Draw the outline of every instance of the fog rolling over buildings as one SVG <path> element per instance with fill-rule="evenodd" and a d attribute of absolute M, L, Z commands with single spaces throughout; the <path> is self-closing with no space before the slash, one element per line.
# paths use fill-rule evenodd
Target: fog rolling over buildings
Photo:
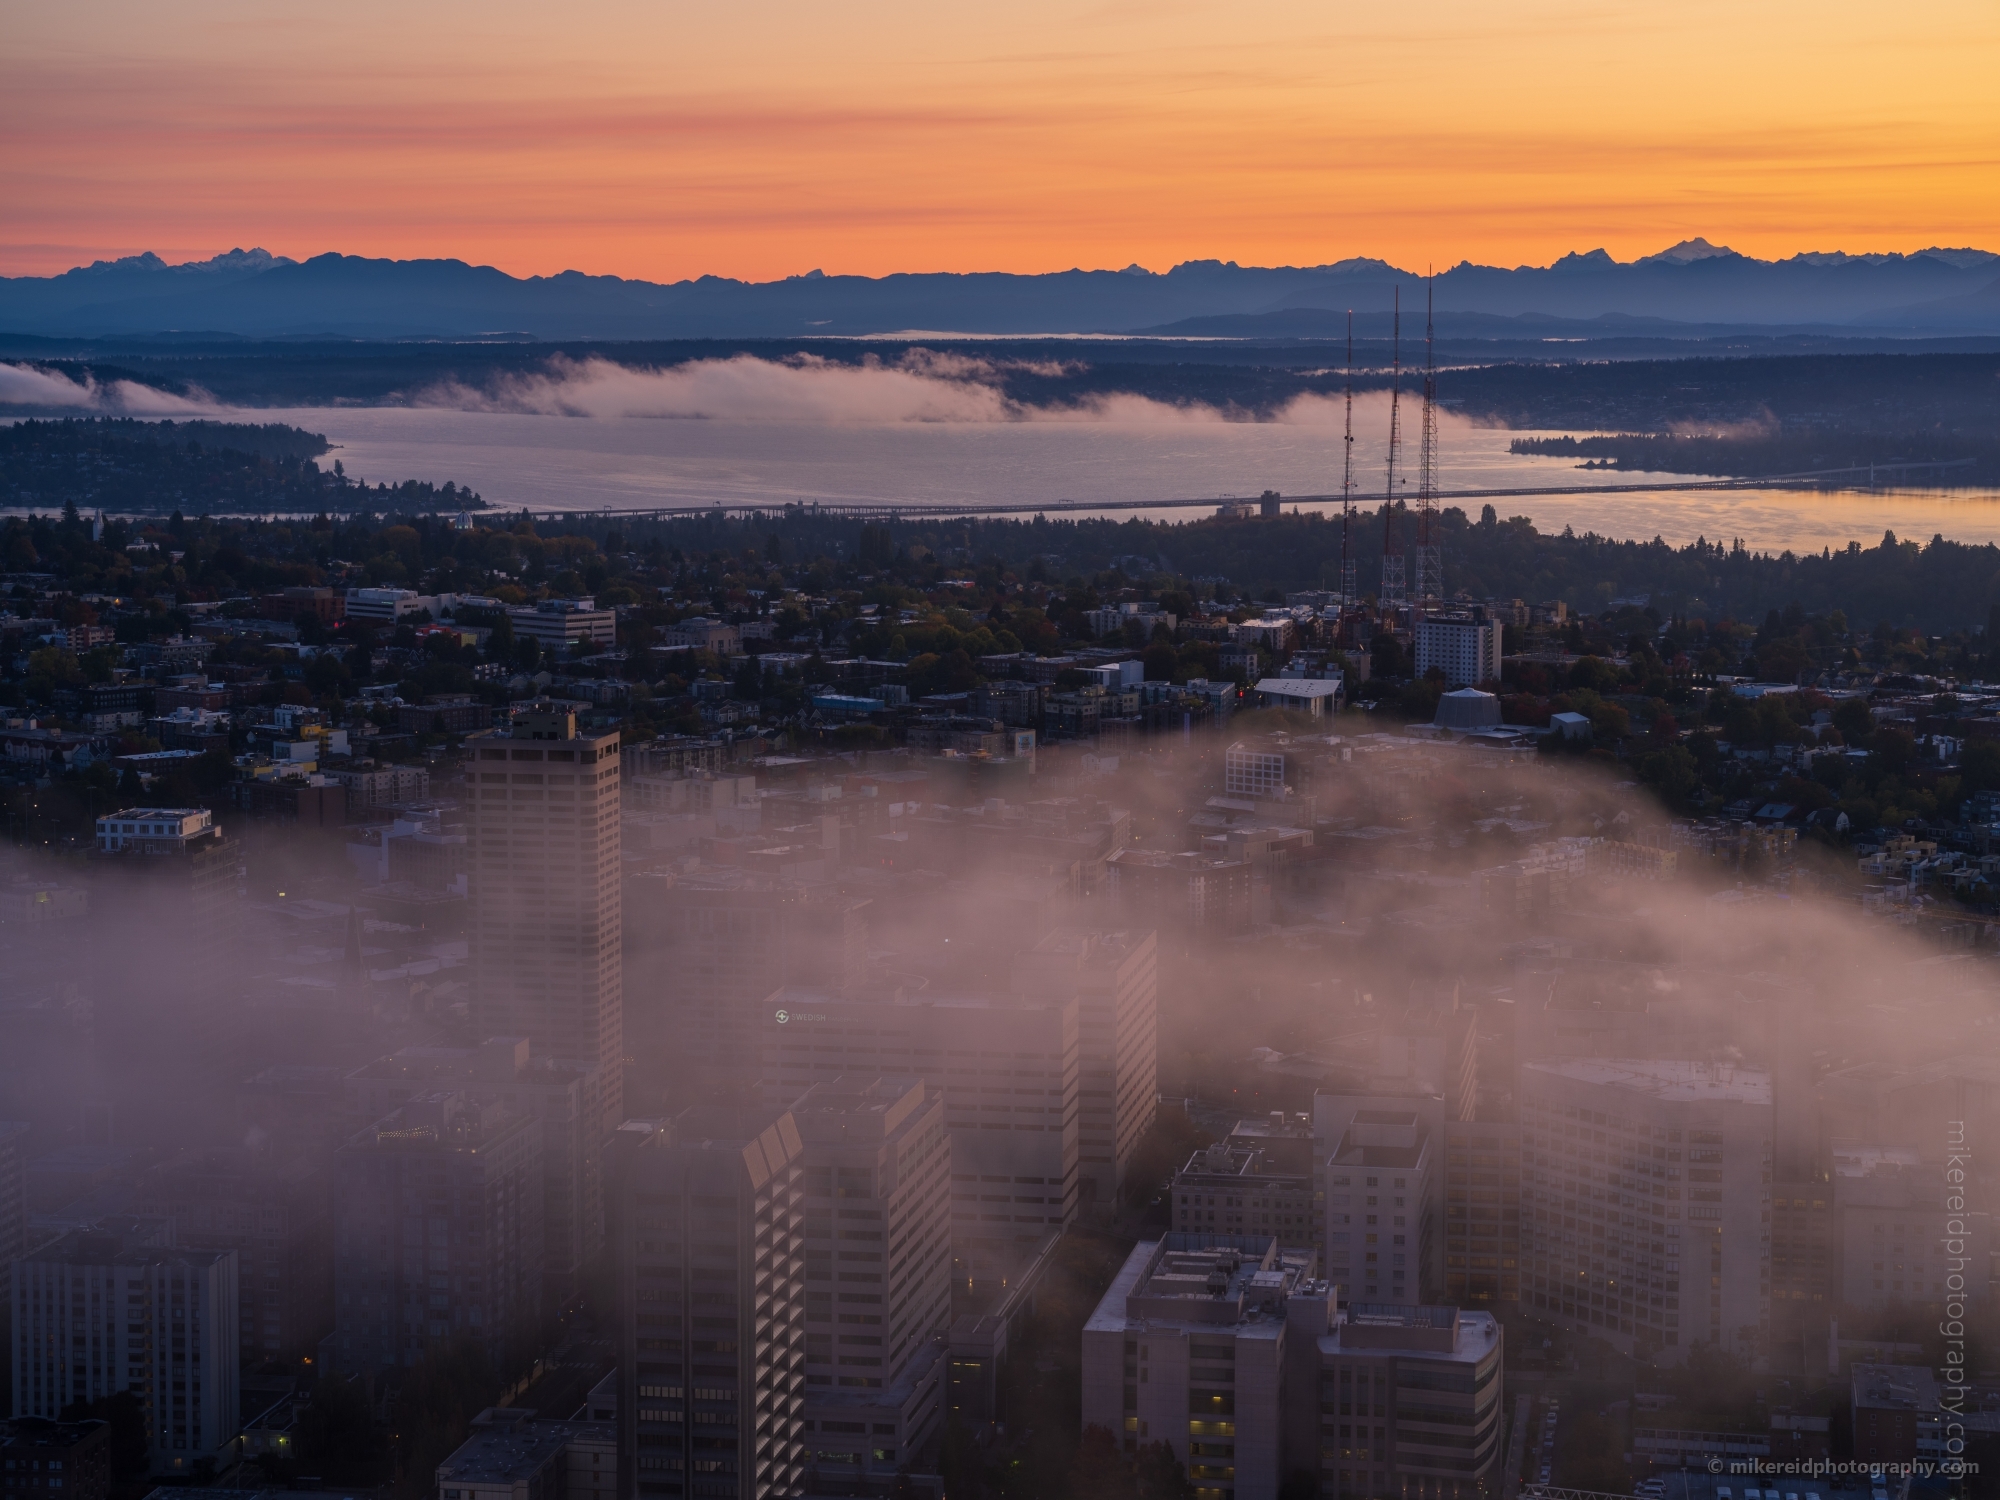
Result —
<path fill-rule="evenodd" d="M 1992 1243 L 1981 1148 L 2000 1107 L 1986 941 L 1975 922 L 1928 931 L 1842 893 L 1850 866 L 1784 827 L 1673 821 L 1590 759 L 1524 751 L 1454 699 L 1424 734 L 1267 709 L 1125 746 L 1033 741 L 919 708 L 896 743 L 679 734 L 628 740 L 586 701 L 528 696 L 412 771 L 389 807 L 365 768 L 303 783 L 289 817 L 136 804 L 103 814 L 92 850 L 15 856 L 8 910 L 0 1238 L 9 1262 L 12 1441 L 82 1445 L 119 1432 L 122 1475 L 279 1483 L 301 1463 L 353 1474 L 397 1451 L 454 1475 L 561 1472 L 620 1496 L 871 1494 L 980 1479 L 996 1463 L 1125 1466 L 1212 1492 L 1472 1495 L 1538 1470 L 1547 1411 L 1560 1465 L 1677 1463 L 1728 1440 L 1773 1455 L 1863 1451 L 1856 1419 L 1906 1366 L 1984 1386 L 1937 1329 L 1987 1326 Z M 1918 1393 L 1907 1429 L 1928 1445 L 1949 1414 Z M 508 1411 L 467 1423 L 525 1377 Z"/>

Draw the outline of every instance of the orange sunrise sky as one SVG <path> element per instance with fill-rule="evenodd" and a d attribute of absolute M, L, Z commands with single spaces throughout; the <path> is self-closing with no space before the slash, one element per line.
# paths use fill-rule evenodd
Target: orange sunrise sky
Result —
<path fill-rule="evenodd" d="M 740 0 L 738 4 L 248 3 L 10 2 L 0 63 L 0 274 L 40 274 L 149 248 L 176 262 L 253 244 L 287 255 L 454 256 L 524 275 L 574 269 L 664 280 L 709 273 L 762 280 L 803 271 L 1047 270 L 1214 258 L 1278 265 L 1378 254 L 1402 264 L 1535 263 L 1599 245 L 1625 260 L 1697 234 L 1754 255 L 2000 244 L 2000 10 L 1989 0 L 1894 6 L 1848 0 L 1682 0 L 1674 5 L 1555 0 L 1440 0 L 1424 5 L 1017 0 L 1002 6 Z"/>

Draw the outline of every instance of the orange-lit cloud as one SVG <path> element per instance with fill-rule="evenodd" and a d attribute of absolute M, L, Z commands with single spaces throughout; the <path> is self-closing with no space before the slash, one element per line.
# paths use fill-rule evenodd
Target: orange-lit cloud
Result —
<path fill-rule="evenodd" d="M 803 271 L 1038 270 L 1218 257 L 1253 263 L 1312 263 L 1377 253 L 1404 263 L 1533 262 L 1600 245 L 1625 258 L 1698 233 L 1755 254 L 1981 243 L 2000 249 L 2000 132 L 1972 101 L 1989 97 L 2000 17 L 1986 0 L 1941 0 L 1916 17 L 1849 0 L 1662 7 L 1555 0 L 1394 8 L 1270 2 L 922 7 L 912 3 L 683 5 L 357 4 L 308 12 L 222 0 L 172 7 L 85 0 L 71 7 L 12 7 L 0 71 L 0 268 L 16 275 L 149 248 L 177 261 L 256 242 L 284 254 L 457 255 L 523 274 L 572 268 L 662 279 L 709 273 L 764 278 Z"/>

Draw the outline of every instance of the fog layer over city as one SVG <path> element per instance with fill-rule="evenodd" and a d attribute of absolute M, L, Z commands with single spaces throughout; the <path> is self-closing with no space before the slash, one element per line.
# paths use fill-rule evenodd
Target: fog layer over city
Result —
<path fill-rule="evenodd" d="M 738 754 L 724 738 L 620 742 L 578 726 L 574 708 L 534 704 L 427 767 L 329 783 L 339 815 L 188 817 L 173 855 L 146 856 L 115 813 L 92 856 L 16 853 L 11 874 L 0 1116 L 12 1119 L 16 1257 L 116 1241 L 125 1257 L 207 1255 L 242 1276 L 239 1389 L 266 1392 L 320 1467 L 362 1474 L 384 1440 L 326 1430 L 344 1400 L 405 1412 L 401 1457 L 434 1465 L 470 1433 L 472 1410 L 541 1367 L 539 1420 L 569 1419 L 644 1495 L 668 1409 L 636 1404 L 728 1343 L 743 1399 L 776 1404 L 740 1454 L 799 1494 L 854 1465 L 850 1478 L 949 1469 L 970 1486 L 1007 1452 L 1051 1475 L 1112 1444 L 1202 1469 L 1201 1437 L 1126 1424 L 1084 1338 L 1179 1255 L 1249 1256 L 1289 1288 L 1291 1324 L 1319 1296 L 1329 1372 L 1359 1307 L 1460 1308 L 1465 1339 L 1590 1390 L 1757 1387 L 1759 1408 L 1810 1413 L 1836 1366 L 1984 1317 L 1988 1246 L 1980 1142 L 1994 1125 L 1992 988 L 1978 922 L 1920 922 L 1843 897 L 1836 854 L 1789 828 L 1673 823 L 1604 765 L 1451 734 L 1387 734 L 1269 709 L 1112 753 L 963 724 L 890 748 Z M 727 1242 L 742 1193 L 741 1234 L 777 1236 L 779 1312 L 664 1312 L 663 1229 Z M 913 1269 L 854 1297 L 833 1275 L 835 1207 L 854 1197 Z M 83 1380 L 57 1391 L 30 1343 L 16 1343 L 16 1409 L 109 1410 Z M 851 1459 L 814 1430 L 867 1403 L 897 1437 Z M 1238 1436 L 1242 1482 L 1310 1467 L 1311 1442 L 1287 1426 L 1258 1459 Z M 1407 1171 L 1379 1252 L 1349 1177 Z M 1470 1435 L 1483 1471 L 1534 1460 L 1502 1421 Z M 1008 1337 L 1058 1376 L 1031 1391 L 1004 1358 Z M 873 1384 L 834 1386 L 858 1323 Z M 430 1252 L 392 1250 L 432 1191 Z M 239 1443 L 211 1428 L 201 1474 L 244 1462 Z M 1896 1223 L 1896 1275 L 1877 1262 L 1885 1213 Z M 155 1426 L 153 1471 L 173 1471 L 174 1438 Z M 16 1314 L 41 1328 L 28 1271 Z M 459 1394 L 420 1411 L 437 1381 Z"/>

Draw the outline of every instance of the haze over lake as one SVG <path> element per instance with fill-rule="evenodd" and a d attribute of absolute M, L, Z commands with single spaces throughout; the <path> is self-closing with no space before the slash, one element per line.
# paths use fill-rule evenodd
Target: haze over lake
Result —
<path fill-rule="evenodd" d="M 1341 480 L 1340 407 L 1328 401 L 1279 423 L 1190 420 L 812 422 L 606 416 L 580 417 L 419 407 L 354 407 L 259 410 L 254 420 L 289 422 L 327 435 L 338 446 L 320 461 L 369 480 L 448 479 L 473 487 L 492 505 L 541 511 L 641 509 L 663 504 L 887 501 L 917 507 L 1022 500 L 1128 500 L 1336 492 Z M 1700 535 L 1770 551 L 1877 544 L 1886 528 L 1905 538 L 2000 541 L 2000 492 L 1887 489 L 1871 492 L 1754 490 L 1522 496 L 1493 502 L 1503 515 L 1528 515 L 1538 527 L 1685 543 Z M 1439 456 L 1441 490 L 1685 481 L 1692 477 L 1580 470 L 1568 459 L 1512 455 L 1508 443 L 1523 433 L 1447 419 Z M 1387 402 L 1356 401 L 1356 495 L 1371 507 L 1383 496 Z M 1405 495 L 1414 494 L 1418 405 L 1403 405 Z M 1203 511 L 1154 511 L 1164 519 L 1195 519 Z"/>

